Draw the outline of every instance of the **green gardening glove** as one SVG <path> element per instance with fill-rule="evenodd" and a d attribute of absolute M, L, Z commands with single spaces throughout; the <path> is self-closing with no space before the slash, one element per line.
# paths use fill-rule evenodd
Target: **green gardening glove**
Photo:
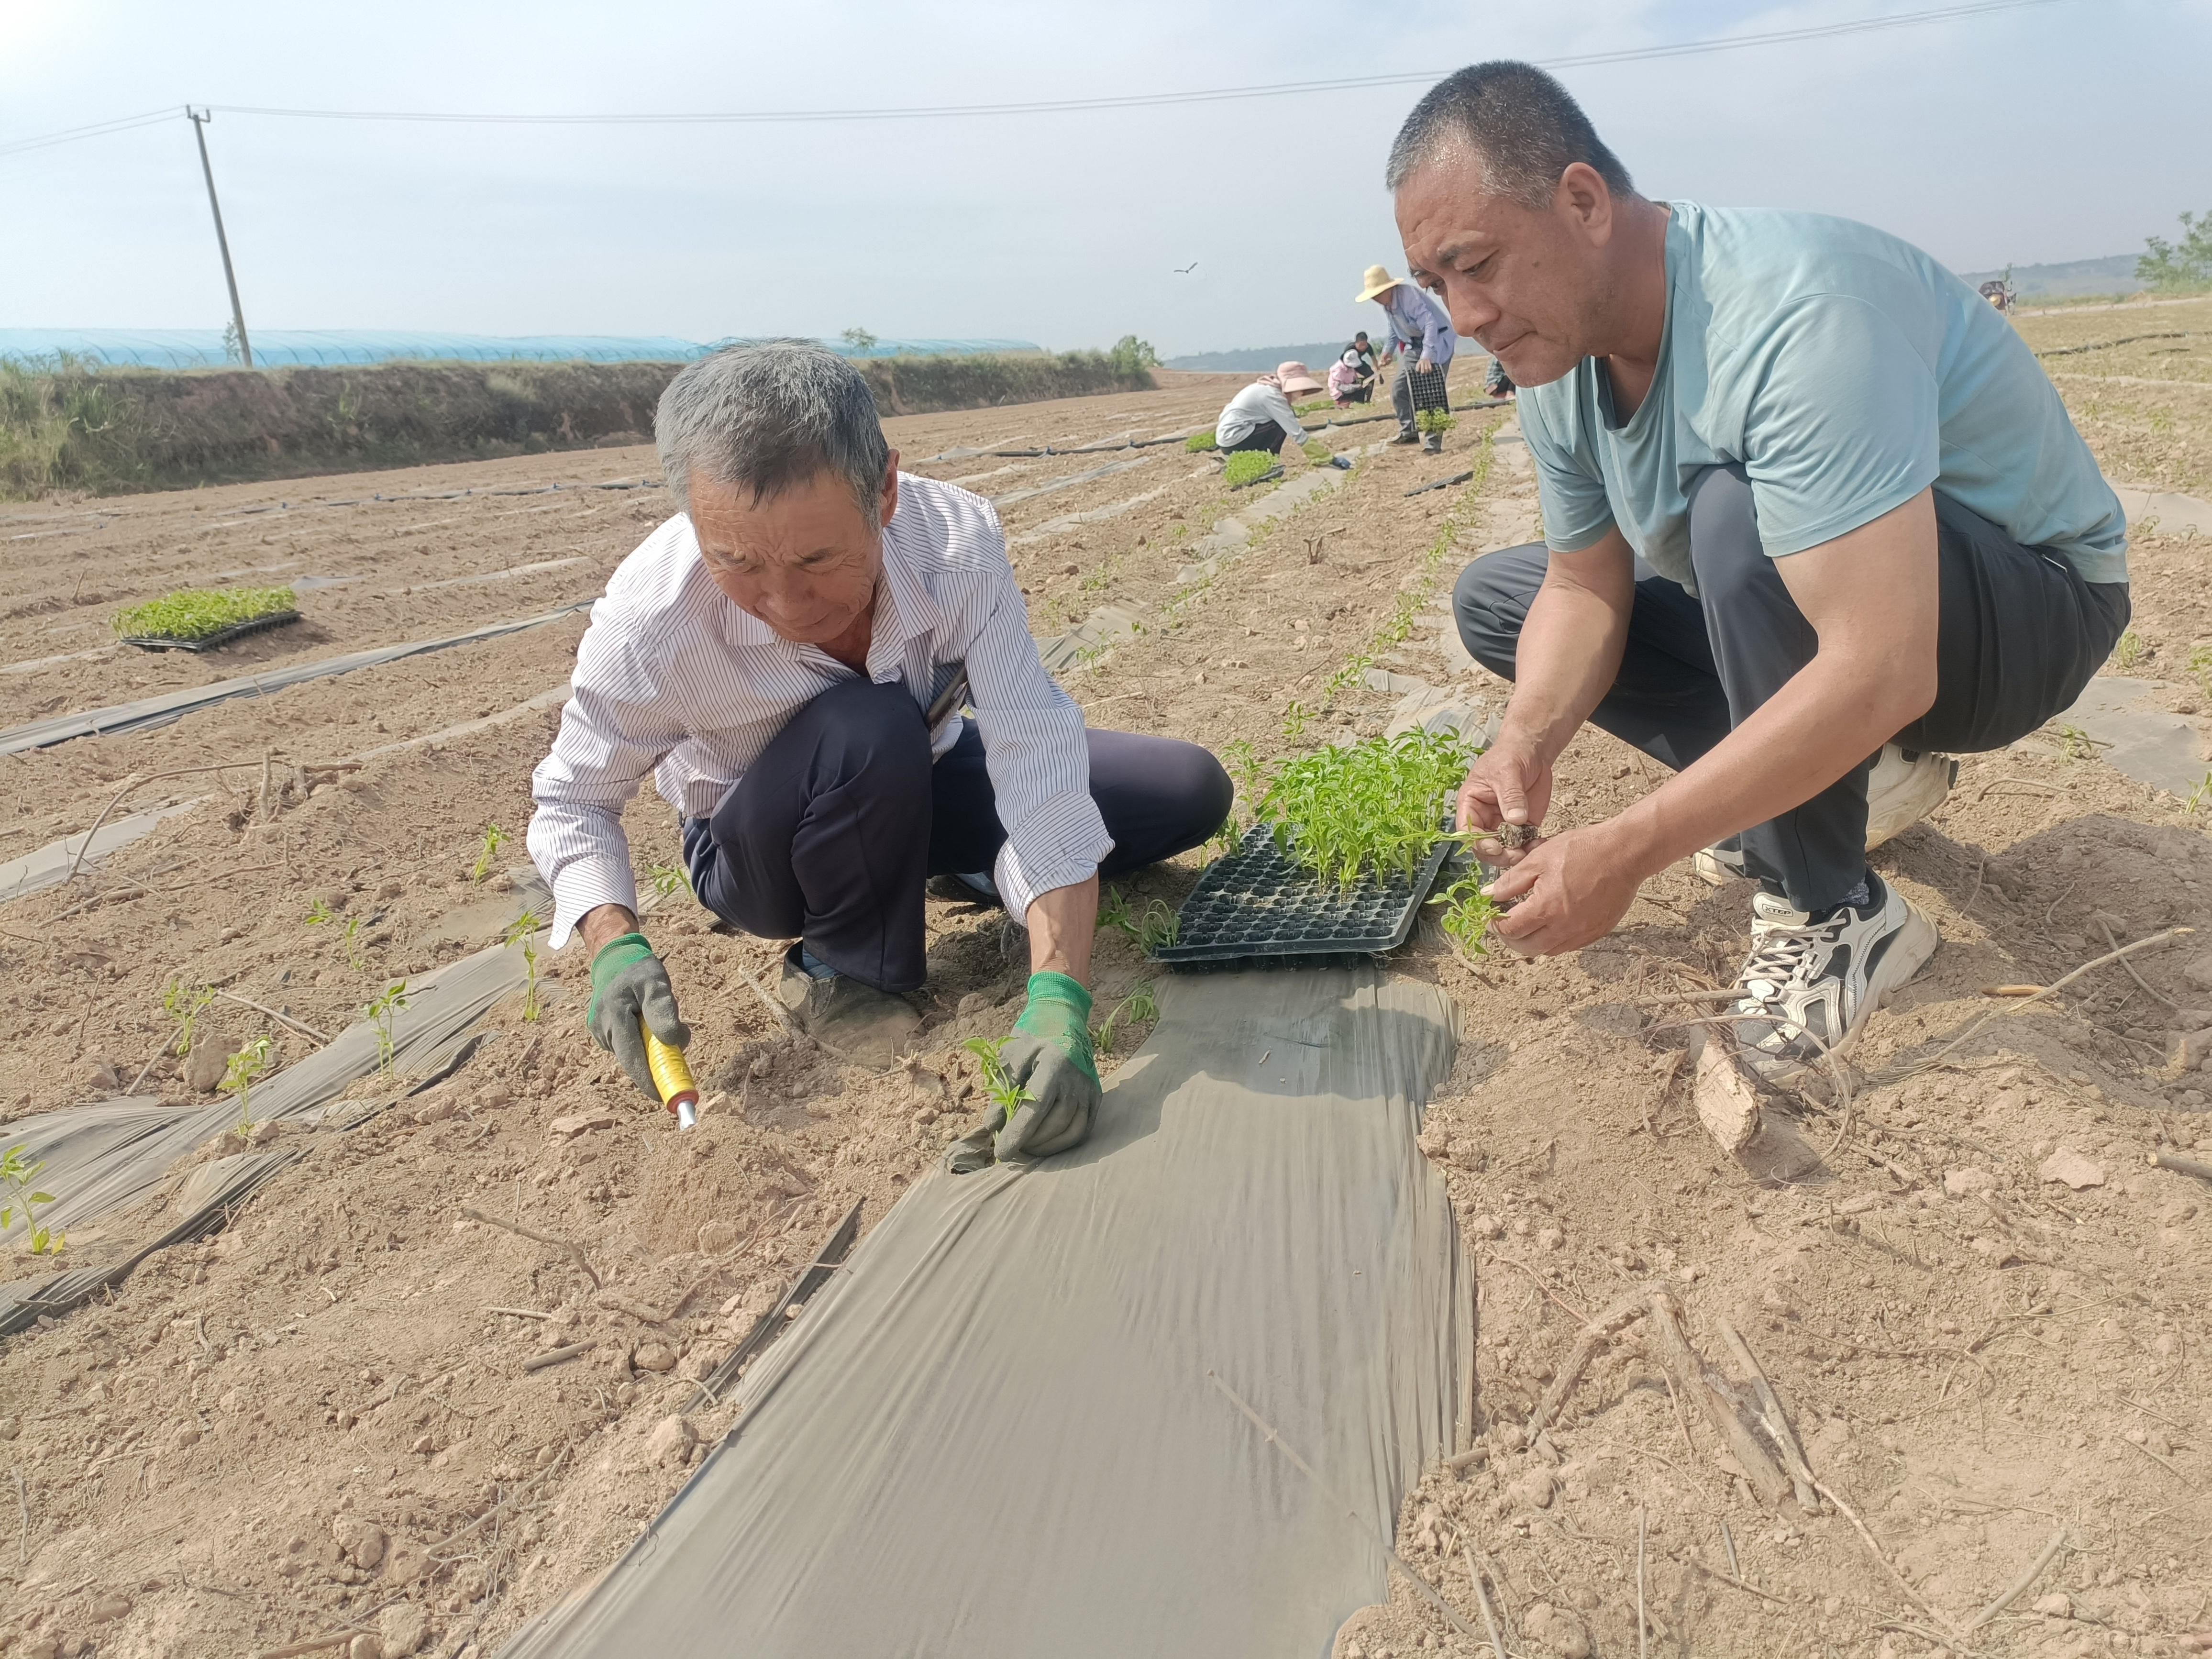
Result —
<path fill-rule="evenodd" d="M 1069 1150 L 1087 1138 L 1103 1097 L 1088 1024 L 1094 1000 L 1084 986 L 1066 975 L 1047 971 L 1033 973 L 1028 983 L 1028 1000 L 999 1055 L 1011 1079 L 1031 1096 L 998 1132 L 994 1150 L 1000 1162 L 1012 1157 L 1042 1158 Z"/>
<path fill-rule="evenodd" d="M 642 934 L 630 932 L 610 941 L 595 954 L 590 969 L 594 991 L 585 1019 L 598 1045 L 613 1053 L 633 1081 L 653 1101 L 661 1099 L 650 1070 L 640 1022 L 641 1017 L 660 1040 L 680 1048 L 689 1043 L 690 1033 L 680 1017 L 665 966 Z"/>

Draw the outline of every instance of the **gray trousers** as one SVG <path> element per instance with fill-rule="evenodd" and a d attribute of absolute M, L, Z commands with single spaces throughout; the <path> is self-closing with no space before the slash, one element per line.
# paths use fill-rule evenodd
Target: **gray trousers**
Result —
<path fill-rule="evenodd" d="M 1813 659 L 1818 641 L 1759 540 L 1750 487 L 1740 466 L 1705 471 L 1688 490 L 1695 596 L 1638 561 L 1628 639 L 1614 684 L 1590 716 L 1595 724 L 1675 770 L 1700 758 Z M 2071 704 L 2117 642 L 2131 614 L 2127 584 L 2087 584 L 2064 559 L 2018 545 L 1995 526 L 1938 493 L 1939 606 L 1937 696 L 1931 709 L 1893 738 L 1908 749 L 1956 753 L 1995 750 L 2032 732 Z M 1864 876 L 1869 760 L 1802 805 L 1740 836 L 1747 869 L 1802 910 L 1821 911 L 1843 902 Z M 1547 569 L 1547 550 L 1536 544 L 1483 556 L 1466 568 L 1454 593 L 1458 629 L 1469 653 L 1493 672 L 1513 679 L 1520 632 Z"/>

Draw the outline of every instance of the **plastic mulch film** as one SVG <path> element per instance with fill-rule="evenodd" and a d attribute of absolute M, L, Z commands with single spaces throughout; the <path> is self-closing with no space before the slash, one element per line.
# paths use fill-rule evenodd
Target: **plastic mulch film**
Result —
<path fill-rule="evenodd" d="M 751 1659 L 813 1659 L 840 1654 L 994 1659 L 1325 1656 L 1344 1619 L 1385 1595 L 1386 1542 L 1419 1471 L 1466 1433 L 1473 1366 L 1473 1287 L 1441 1177 L 1414 1144 L 1424 1101 L 1452 1066 L 1455 1012 L 1441 991 L 1364 966 L 1290 975 L 1218 975 L 1163 984 L 1164 1019 L 1113 1079 L 1092 1139 L 1062 1158 L 957 1177 L 939 1170 L 910 1188 L 739 1382 L 738 1423 L 633 1547 L 599 1577 L 517 1634 L 504 1659 L 665 1659 L 743 1651 Z"/>

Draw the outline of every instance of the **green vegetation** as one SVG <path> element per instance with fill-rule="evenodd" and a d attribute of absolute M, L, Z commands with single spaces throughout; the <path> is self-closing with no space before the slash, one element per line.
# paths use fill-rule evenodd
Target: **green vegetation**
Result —
<path fill-rule="evenodd" d="M 1470 750 L 1459 738 L 1413 731 L 1394 739 L 1371 738 L 1351 745 L 1328 747 L 1277 765 L 1257 802 L 1255 811 L 1285 855 L 1328 881 L 1347 886 L 1370 872 L 1413 876 L 1439 841 L 1448 838 L 1445 815 L 1470 763 Z"/>
<path fill-rule="evenodd" d="M 1159 366 L 1160 361 L 1150 343 L 1131 334 L 1121 337 L 1106 354 L 1106 361 L 1117 374 L 1133 379 L 1141 376 L 1149 380 L 1149 370 Z"/>
<path fill-rule="evenodd" d="M 386 990 L 366 1005 L 366 1013 L 376 1028 L 379 1069 L 388 1079 L 392 1071 L 393 1054 L 393 1024 L 397 1012 L 409 1006 L 405 981 L 390 982 Z"/>
<path fill-rule="evenodd" d="M 842 331 L 840 338 L 848 349 L 856 355 L 866 356 L 872 353 L 878 342 L 878 337 L 870 331 L 856 325 Z"/>
<path fill-rule="evenodd" d="M 472 883 L 480 884 L 488 874 L 501 848 L 509 838 L 507 832 L 495 823 L 487 827 L 483 832 L 478 856 L 471 872 L 471 879 Z"/>
<path fill-rule="evenodd" d="M 2209 771 L 2192 788 L 2184 803 L 2184 811 L 2190 816 L 2196 816 L 2207 801 L 2212 799 L 2212 771 Z"/>
<path fill-rule="evenodd" d="M 2212 644 L 2197 644 L 2191 647 L 2187 660 L 2187 671 L 2197 680 L 2201 692 L 2209 698 L 2212 698 Z"/>
<path fill-rule="evenodd" d="M 2098 748 L 2109 745 L 2091 737 L 2082 729 L 2071 724 L 2059 723 L 2056 728 L 2062 756 L 2069 760 L 2093 759 Z"/>
<path fill-rule="evenodd" d="M 2141 638 L 2131 628 L 2124 632 L 2115 647 L 2111 659 L 2112 665 L 2122 672 L 2130 671 L 2141 662 L 2146 654 L 2146 649 Z"/>
<path fill-rule="evenodd" d="M 340 951 L 348 965 L 357 972 L 364 970 L 366 963 L 356 938 L 363 923 L 360 916 L 349 916 L 339 932 Z M 303 925 L 309 927 L 337 924 L 338 918 L 322 900 L 317 899 L 312 902 Z"/>
<path fill-rule="evenodd" d="M 172 979 L 162 995 L 162 1007 L 179 1027 L 173 1053 L 180 1058 L 188 1054 L 192 1045 L 198 1017 L 216 1000 L 213 989 L 204 985 L 190 986 L 179 977 Z"/>
<path fill-rule="evenodd" d="M 116 613 L 112 623 L 118 637 L 145 637 L 188 641 L 204 639 L 234 625 L 295 609 L 296 594 L 289 587 L 181 590 Z"/>
<path fill-rule="evenodd" d="M 264 1034 L 230 1056 L 222 1087 L 236 1097 L 240 1115 L 237 1131 L 243 1137 L 255 1127 L 250 1114 L 250 1086 L 253 1079 L 266 1070 L 270 1060 L 271 1039 Z"/>
<path fill-rule="evenodd" d="M 992 1106 L 1003 1111 L 1001 1124 L 1010 1121 L 1023 1104 L 1030 1103 L 1035 1097 L 1024 1088 L 1013 1081 L 1000 1056 L 1005 1041 L 975 1037 L 967 1039 L 962 1046 L 976 1058 L 982 1090 Z"/>
<path fill-rule="evenodd" d="M 1334 453 L 1326 443 L 1317 439 L 1308 439 L 1302 447 L 1302 451 L 1308 459 L 1316 465 L 1327 465 Z"/>
<path fill-rule="evenodd" d="M 1455 416 L 1446 408 L 1418 410 L 1414 420 L 1418 429 L 1425 434 L 1441 434 L 1451 431 L 1457 424 Z"/>
<path fill-rule="evenodd" d="M 1149 980 L 1137 984 L 1127 997 L 1123 998 L 1092 1034 L 1096 1051 L 1103 1054 L 1112 1050 L 1117 1033 L 1129 1024 L 1147 1024 L 1158 1021 L 1159 1012 L 1152 983 Z"/>
<path fill-rule="evenodd" d="M 1446 906 L 1441 923 L 1443 932 L 1462 955 L 1471 959 L 1488 955 L 1487 939 L 1491 925 L 1502 908 L 1482 892 L 1480 878 L 1470 874 L 1454 882 L 1449 889 L 1427 901 L 1428 904 Z"/>
<path fill-rule="evenodd" d="M 526 966 L 526 981 L 522 1017 L 526 1023 L 536 1023 L 541 1012 L 538 992 L 535 936 L 543 923 L 533 908 L 524 911 L 502 933 L 502 945 L 510 947 L 520 943 Z"/>
<path fill-rule="evenodd" d="M 1184 447 L 1188 453 L 1200 453 L 1214 451 L 1218 447 L 1218 438 L 1213 431 L 1209 430 L 1191 434 L 1184 442 Z"/>
<path fill-rule="evenodd" d="M 647 872 L 648 879 L 653 891 L 663 899 L 671 896 L 680 890 L 688 892 L 692 890 L 689 874 L 680 865 L 666 864 L 652 866 Z"/>
<path fill-rule="evenodd" d="M 19 1208 L 27 1226 L 29 1251 L 33 1255 L 57 1254 L 64 1248 L 65 1235 L 36 1224 L 36 1207 L 55 1202 L 53 1194 L 34 1189 L 36 1176 L 46 1165 L 27 1162 L 20 1145 L 0 1155 L 0 1185 L 5 1185 L 9 1202 L 0 1204 L 0 1230 L 9 1226 Z"/>
<path fill-rule="evenodd" d="M 1149 902 L 1140 920 L 1132 910 L 1118 888 L 1109 887 L 1099 910 L 1097 926 L 1122 933 L 1148 954 L 1175 944 L 1179 938 L 1180 919 L 1176 912 L 1157 896 Z"/>
<path fill-rule="evenodd" d="M 1280 729 L 1285 742 L 1296 742 L 1303 734 L 1313 713 L 1299 701 L 1295 698 L 1286 706 Z"/>
<path fill-rule="evenodd" d="M 1262 451 L 1241 451 L 1231 455 L 1225 464 L 1223 475 L 1225 483 L 1231 489 L 1244 487 L 1266 477 L 1278 466 L 1275 456 Z"/>
<path fill-rule="evenodd" d="M 1408 638 L 1424 595 L 1431 591 L 1454 550 L 1457 537 L 1484 490 L 1496 452 L 1486 442 L 1479 447 L 1472 479 L 1449 513 L 1439 524 L 1436 537 L 1424 554 L 1411 584 L 1398 593 L 1389 618 L 1382 624 L 1364 648 L 1349 656 L 1322 686 L 1324 705 L 1334 699 L 1339 692 L 1361 684 L 1365 672 L 1375 665 L 1379 655 Z"/>
<path fill-rule="evenodd" d="M 2185 211 L 2179 216 L 2183 234 L 2179 245 L 2154 235 L 2146 239 L 2147 252 L 2137 259 L 2136 276 L 2155 293 L 2179 294 L 2212 289 L 2212 210 L 2200 215 Z"/>

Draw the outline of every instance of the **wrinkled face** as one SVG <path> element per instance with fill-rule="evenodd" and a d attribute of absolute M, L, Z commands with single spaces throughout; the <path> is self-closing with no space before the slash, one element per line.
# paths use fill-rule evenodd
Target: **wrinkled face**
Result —
<path fill-rule="evenodd" d="M 1395 212 L 1413 279 L 1443 299 L 1455 333 L 1473 338 L 1499 360 L 1516 384 L 1536 386 L 1562 377 L 1596 349 L 1592 343 L 1602 306 L 1602 256 L 1612 227 L 1610 197 L 1593 171 L 1579 162 L 1567 169 L 1548 209 L 1533 210 L 1487 191 L 1480 156 L 1467 149 L 1449 149 L 1408 178 L 1395 194 Z"/>
<path fill-rule="evenodd" d="M 847 635 L 872 605 L 882 568 L 881 532 L 870 527 L 844 478 L 828 471 L 757 501 L 749 488 L 695 476 L 690 482 L 690 515 L 708 574 L 732 601 L 793 643 L 826 645 Z M 887 524 L 896 511 L 897 453 L 891 453 L 880 500 L 881 520 Z"/>

